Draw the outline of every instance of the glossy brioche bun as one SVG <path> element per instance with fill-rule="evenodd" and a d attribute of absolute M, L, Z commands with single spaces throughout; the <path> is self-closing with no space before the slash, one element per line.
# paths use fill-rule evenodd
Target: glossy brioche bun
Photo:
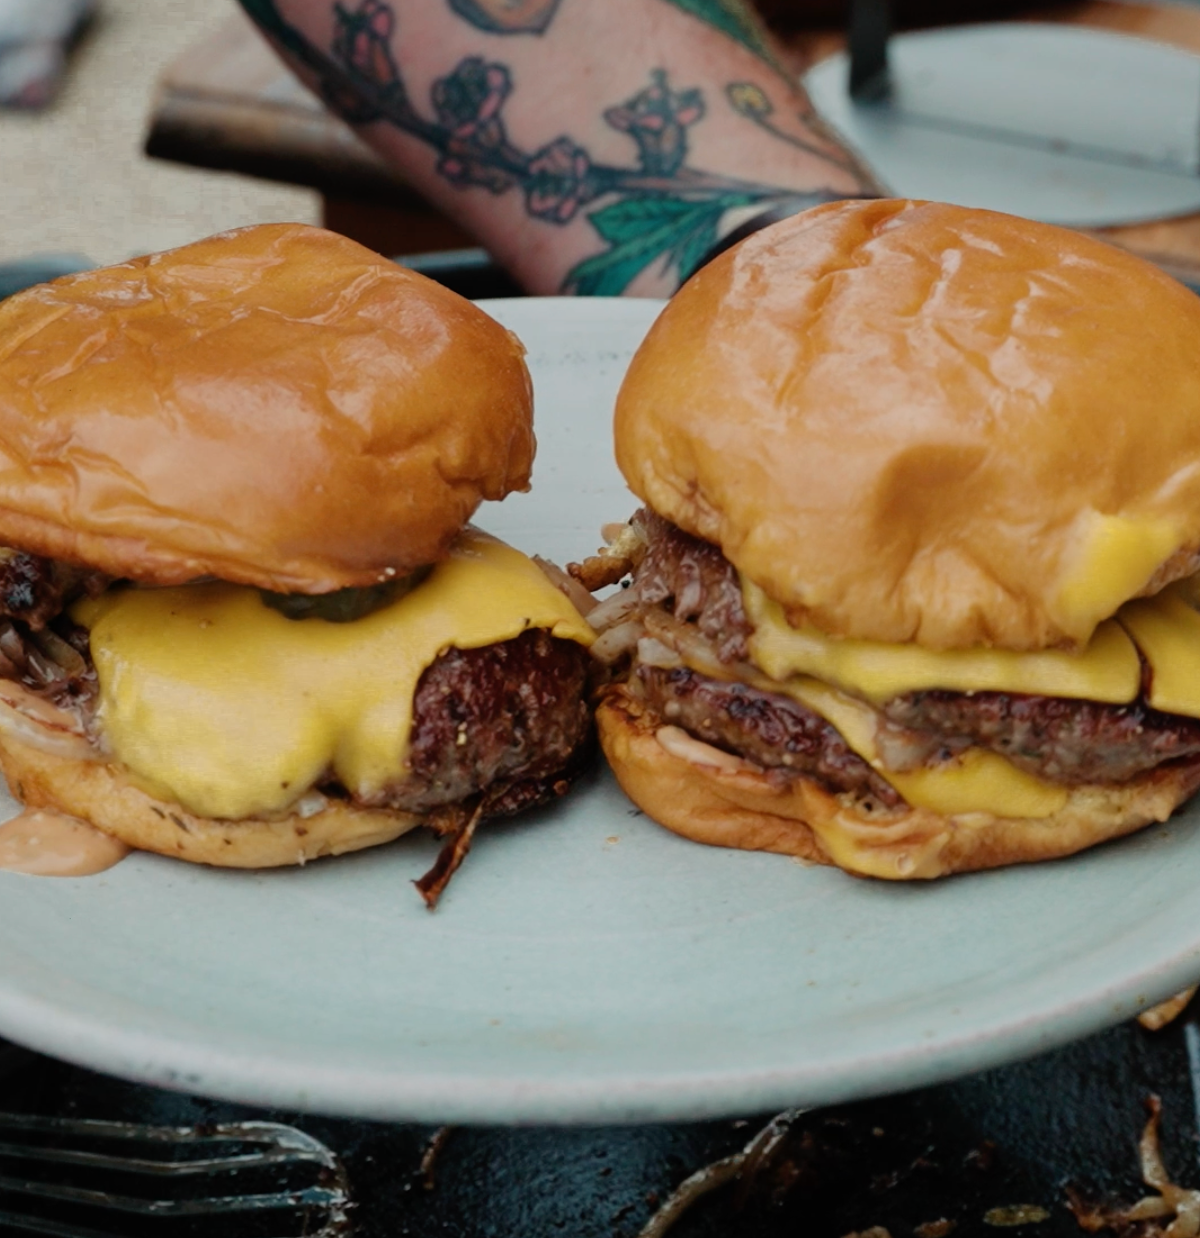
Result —
<path fill-rule="evenodd" d="M 518 339 L 465 299 L 337 234 L 304 225 L 274 224 L 237 229 L 188 246 L 37 286 L 0 304 L 0 542 L 147 583 L 176 585 L 205 575 L 284 592 L 317 593 L 371 584 L 438 559 L 481 502 L 528 486 L 534 449 L 531 384 Z"/>
<path fill-rule="evenodd" d="M 97 759 L 60 752 L 6 733 L 0 751 L 0 768 L 14 796 L 29 808 L 53 809 L 84 821 L 131 847 L 196 863 L 229 868 L 259 868 L 287 866 L 384 844 L 424 823 L 423 818 L 401 811 L 365 809 L 344 801 L 323 797 L 323 808 L 306 816 L 295 813 L 280 817 L 225 820 L 196 816 L 174 804 L 160 801 L 140 790 L 120 768 Z"/>
<path fill-rule="evenodd" d="M 634 358 L 618 397 L 615 425 L 616 458 L 632 490 L 667 520 L 711 543 L 782 605 L 792 623 L 809 621 L 828 634 L 946 649 L 988 645 L 1019 650 L 1078 645 L 1127 598 L 1195 569 L 1200 537 L 1200 299 L 1150 264 L 1075 232 L 990 212 L 922 202 L 879 200 L 824 205 L 758 232 L 705 267 L 670 301 Z"/>
<path fill-rule="evenodd" d="M 622 688 L 608 689 L 596 715 L 601 745 L 622 789 L 649 817 L 686 838 L 711 845 L 774 852 L 839 867 L 858 875 L 898 880 L 927 878 L 1065 856 L 1162 820 L 1200 787 L 1200 763 L 1160 767 L 1125 784 L 1075 786 L 1061 810 L 1044 818 L 1002 818 L 985 812 L 947 816 L 913 806 L 894 813 L 830 794 L 816 782 L 800 776 L 778 785 L 754 766 L 732 771 L 696 762 L 667 751 L 655 736 L 664 724 Z"/>

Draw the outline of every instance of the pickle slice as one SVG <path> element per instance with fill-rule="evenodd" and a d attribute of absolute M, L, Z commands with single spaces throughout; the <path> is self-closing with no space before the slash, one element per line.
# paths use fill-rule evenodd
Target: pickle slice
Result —
<path fill-rule="evenodd" d="M 264 604 L 294 620 L 316 618 L 335 623 L 353 622 L 402 598 L 425 580 L 432 570 L 432 564 L 419 568 L 405 576 L 375 585 L 363 587 L 352 587 L 325 594 L 311 595 L 278 593 L 265 590 L 259 590 Z"/>

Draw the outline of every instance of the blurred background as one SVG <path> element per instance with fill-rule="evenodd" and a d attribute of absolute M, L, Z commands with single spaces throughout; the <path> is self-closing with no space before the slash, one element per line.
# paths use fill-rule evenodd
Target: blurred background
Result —
<path fill-rule="evenodd" d="M 457 249 L 473 242 L 448 221 L 433 214 L 288 75 L 231 0 L 0 0 L 0 101 L 0 175 L 0 265 L 39 255 L 60 255 L 65 270 L 74 256 L 98 265 L 178 245 L 226 228 L 265 221 L 324 222 L 388 254 Z M 1155 4 L 1126 0 L 1083 0 L 1046 9 L 1016 0 L 894 0 L 894 17 L 900 28 L 1026 16 L 1152 39 L 1200 53 L 1200 0 Z M 1200 275 L 1200 187 L 1190 147 L 1183 167 L 1130 167 L 1127 181 L 1159 173 L 1169 206 L 1072 221 L 1092 226 L 1129 222 L 1139 227 L 1107 230 L 1109 238 L 1191 277 Z M 768 23 L 784 37 L 792 68 L 799 73 L 838 49 L 847 21 L 848 0 L 755 0 Z M 60 45 L 47 41 L 14 57 L 14 21 L 77 29 L 61 64 L 51 62 Z M 1141 126 L 1150 137 L 1165 129 L 1161 116 L 1148 115 Z M 956 198 L 918 179 L 919 196 Z M 985 204 L 1032 215 L 1039 211 L 992 200 L 983 194 Z M 1191 103 L 1183 124 L 1200 150 Z M 52 57 L 31 74 L 27 55 Z M 1023 94 L 1024 90 L 1004 90 L 1002 109 Z M 1074 85 L 1076 112 L 1092 111 Z M 996 170 L 986 148 L 980 174 Z M 1142 96 L 1162 94 L 1155 76 Z M 1092 196 L 1115 201 L 1107 183 Z M 1141 142 L 1139 129 L 1130 140 L 1136 156 Z M 1200 77 L 1185 87 L 1200 97 Z M 1110 95 L 1106 79 L 1092 87 Z M 990 113 L 979 124 L 996 128 Z M 1042 117 L 1060 109 L 1039 106 Z M 1100 165 L 1078 164 L 1088 174 Z"/>
<path fill-rule="evenodd" d="M 0 109 L 0 263 L 44 252 L 79 253 L 98 263 L 117 262 L 135 254 L 172 247 L 232 226 L 269 221 L 317 222 L 321 208 L 315 191 L 233 174 L 199 169 L 145 157 L 142 150 L 157 78 L 185 49 L 219 28 L 236 8 L 233 0 L 103 0 L 71 51 L 59 94 L 45 109 Z"/>

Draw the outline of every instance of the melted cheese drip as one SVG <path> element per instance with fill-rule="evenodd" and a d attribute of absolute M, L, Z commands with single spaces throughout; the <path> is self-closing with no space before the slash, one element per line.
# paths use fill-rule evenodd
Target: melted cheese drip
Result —
<path fill-rule="evenodd" d="M 1146 517 L 1138 518 L 1104 514 L 1093 510 L 1081 515 L 1079 550 L 1062 583 L 1055 605 L 1058 619 L 1063 629 L 1079 639 L 1085 639 L 1098 622 L 1109 617 L 1121 604 L 1144 588 L 1155 572 L 1180 546 L 1179 530 L 1173 521 Z"/>
<path fill-rule="evenodd" d="M 1078 654 L 1053 649 L 1026 653 L 992 649 L 933 651 L 913 645 L 831 638 L 811 627 L 799 629 L 789 626 L 780 606 L 751 581 L 743 580 L 743 594 L 748 616 L 756 628 L 749 642 L 752 660 L 775 681 L 804 674 L 838 686 L 850 693 L 878 702 L 913 691 L 938 688 L 963 692 L 987 690 L 1122 703 L 1136 699 L 1140 684 L 1140 665 L 1134 645 L 1118 623 L 1111 620 L 1100 625 L 1086 648 Z"/>
<path fill-rule="evenodd" d="M 947 816 L 978 812 L 1013 818 L 1038 818 L 1052 815 L 1067 804 L 1068 789 L 1042 780 L 1015 767 L 1000 755 L 980 749 L 968 749 L 956 759 L 941 765 L 901 772 L 884 769 L 875 742 L 877 718 L 872 707 L 812 678 L 801 677 L 779 684 L 779 689 L 817 712 L 837 729 L 851 749 L 875 768 L 912 806 L 926 808 Z"/>
<path fill-rule="evenodd" d="M 1118 613 L 1118 618 L 1143 652 L 1152 669 L 1151 685 L 1146 698 L 1154 708 L 1170 713 L 1200 718 L 1200 616 L 1187 599 L 1187 589 L 1192 586 L 1167 588 L 1153 598 L 1135 600 L 1126 604 Z"/>
<path fill-rule="evenodd" d="M 1200 587 L 1194 578 L 1167 589 L 1152 598 L 1131 601 L 1098 627 L 1081 653 L 1052 650 L 1024 653 L 988 649 L 938 652 L 917 647 L 829 637 L 810 627 L 797 629 L 788 624 L 781 607 L 750 581 L 743 580 L 744 603 L 755 629 L 750 641 L 751 658 L 774 682 L 775 689 L 799 699 L 837 728 L 853 751 L 869 762 L 911 804 L 951 816 L 977 812 L 1032 819 L 1051 815 L 1066 805 L 1068 790 L 1021 771 L 998 754 L 972 748 L 945 765 L 901 773 L 884 768 L 875 745 L 877 718 L 871 705 L 908 692 L 933 689 L 1043 695 L 1124 704 L 1136 699 L 1140 689 L 1139 649 L 1153 671 L 1148 699 L 1153 708 L 1180 715 L 1200 718 Z M 1108 521 L 1095 524 L 1092 550 L 1107 557 L 1103 581 L 1093 587 L 1080 580 L 1072 604 L 1080 614 L 1107 602 L 1115 579 L 1127 597 L 1163 561 L 1162 549 L 1173 537 L 1164 527 Z"/>
<path fill-rule="evenodd" d="M 119 589 L 73 607 L 73 617 L 88 628 L 100 687 L 99 719 L 106 747 L 148 791 L 202 816 L 235 819 L 287 810 L 330 770 L 355 795 L 369 796 L 404 778 L 415 688 L 423 671 L 451 646 L 470 650 L 513 638 L 533 627 L 588 646 L 595 637 L 586 621 L 528 557 L 475 530 L 467 530 L 419 589 L 359 620 L 340 624 L 313 618 L 292 621 L 264 604 L 256 590 L 219 583 L 164 589 Z"/>

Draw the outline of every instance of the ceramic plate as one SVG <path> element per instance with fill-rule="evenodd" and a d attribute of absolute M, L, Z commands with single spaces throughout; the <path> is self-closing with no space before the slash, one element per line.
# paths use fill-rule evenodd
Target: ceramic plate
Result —
<path fill-rule="evenodd" d="M 410 882 L 432 863 L 437 843 L 419 834 L 382 849 L 290 871 L 213 872 L 142 854 L 95 879 L 54 881 L 0 873 L 0 1035 L 114 1074 L 250 1102 L 377 1118 L 439 1121 L 608 1122 L 675 1119 L 823 1103 L 916 1086 L 1035 1052 L 1126 1017 L 1200 976 L 1200 925 L 1194 890 L 1200 870 L 1200 822 L 1194 812 L 1073 860 L 925 884 L 885 885 L 773 856 L 708 849 L 676 838 L 641 816 L 599 770 L 554 809 L 485 828 L 436 913 L 427 913 Z M 482 512 L 479 522 L 526 548 L 566 561 L 594 550 L 601 523 L 628 515 L 633 505 L 610 459 L 610 409 L 625 364 L 658 309 L 649 302 L 580 299 L 492 302 L 490 310 L 527 340 L 536 386 L 540 448 L 533 491 Z"/>

